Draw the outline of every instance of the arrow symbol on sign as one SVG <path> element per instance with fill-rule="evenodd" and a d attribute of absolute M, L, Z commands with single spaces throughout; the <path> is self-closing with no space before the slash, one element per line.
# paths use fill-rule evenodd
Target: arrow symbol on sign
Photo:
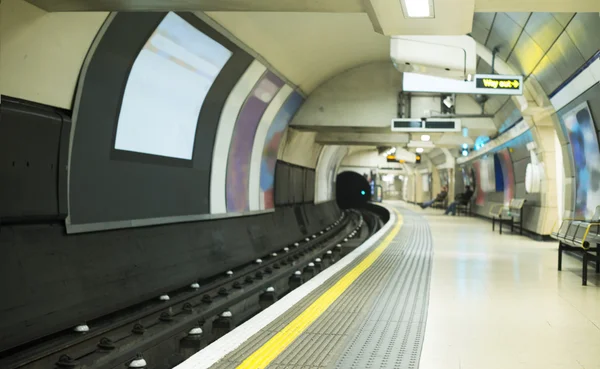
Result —
<path fill-rule="evenodd" d="M 512 83 L 512 85 L 514 88 L 518 88 L 520 85 L 520 84 L 518 80 L 514 80 Z"/>

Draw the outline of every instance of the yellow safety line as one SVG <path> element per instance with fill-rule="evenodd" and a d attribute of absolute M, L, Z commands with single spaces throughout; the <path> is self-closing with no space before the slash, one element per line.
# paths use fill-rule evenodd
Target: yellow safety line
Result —
<path fill-rule="evenodd" d="M 368 268 L 370 267 L 389 245 L 397 234 L 402 226 L 403 220 L 400 214 L 394 210 L 398 218 L 397 222 L 388 235 L 368 256 L 338 281 L 284 328 L 271 338 L 262 346 L 244 360 L 236 369 L 261 369 L 266 367 L 278 356 L 315 321 L 321 316 L 342 293 Z"/>

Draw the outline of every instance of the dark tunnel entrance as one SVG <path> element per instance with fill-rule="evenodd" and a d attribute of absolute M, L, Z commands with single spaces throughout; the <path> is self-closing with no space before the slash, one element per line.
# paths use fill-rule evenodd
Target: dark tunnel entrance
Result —
<path fill-rule="evenodd" d="M 337 175 L 336 186 L 336 197 L 338 206 L 343 209 L 364 207 L 371 198 L 371 188 L 366 178 L 358 173 L 345 171 Z"/>

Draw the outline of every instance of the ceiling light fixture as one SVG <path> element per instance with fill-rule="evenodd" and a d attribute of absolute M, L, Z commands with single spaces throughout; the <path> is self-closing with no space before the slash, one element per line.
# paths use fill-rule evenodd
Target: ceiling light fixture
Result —
<path fill-rule="evenodd" d="M 427 142 L 430 141 L 431 138 L 430 135 L 424 134 L 425 135 L 421 135 L 421 141 Z"/>
<path fill-rule="evenodd" d="M 428 18 L 433 16 L 432 11 L 433 5 L 431 0 L 403 0 L 402 2 L 404 6 L 403 7 L 405 11 L 405 16 L 412 18 Z"/>
<path fill-rule="evenodd" d="M 417 149 L 416 147 L 416 152 L 419 153 L 423 153 L 424 149 L 420 147 L 418 147 Z"/>

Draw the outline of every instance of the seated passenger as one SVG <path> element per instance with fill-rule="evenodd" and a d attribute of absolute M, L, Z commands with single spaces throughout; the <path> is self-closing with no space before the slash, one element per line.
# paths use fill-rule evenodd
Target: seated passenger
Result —
<path fill-rule="evenodd" d="M 445 216 L 452 212 L 452 215 L 456 215 L 456 208 L 458 204 L 464 205 L 468 204 L 474 192 L 472 191 L 470 186 L 466 185 L 468 186 L 465 186 L 465 192 L 462 194 L 457 195 L 455 201 L 449 205 L 445 213 Z"/>
<path fill-rule="evenodd" d="M 447 197 L 448 191 L 447 187 L 443 186 L 440 193 L 438 194 L 437 194 L 436 198 L 424 203 L 420 205 L 422 209 L 428 208 L 428 207 L 432 206 L 434 202 L 438 201 L 441 202 Z"/>

